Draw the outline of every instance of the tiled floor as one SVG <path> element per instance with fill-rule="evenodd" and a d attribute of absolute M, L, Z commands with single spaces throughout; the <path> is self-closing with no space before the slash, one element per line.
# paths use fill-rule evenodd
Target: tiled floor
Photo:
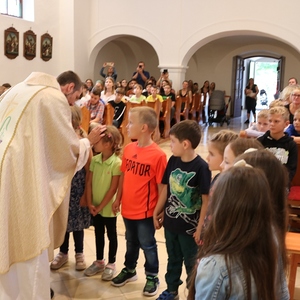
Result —
<path fill-rule="evenodd" d="M 146 297 L 142 295 L 142 291 L 145 284 L 145 278 L 143 265 L 144 263 L 144 257 L 141 250 L 137 269 L 138 281 L 128 283 L 122 287 L 113 287 L 110 282 L 101 281 L 101 274 L 91 277 L 84 276 L 83 271 L 75 271 L 75 263 L 73 247 L 73 239 L 70 238 L 69 262 L 59 270 L 55 271 L 51 271 L 51 275 L 52 281 L 51 286 L 55 293 L 54 300 L 81 299 L 87 299 L 91 300 L 102 299 L 112 299 L 116 300 L 127 299 L 135 300 L 140 299 L 155 299 L 158 297 Z M 167 257 L 163 229 L 156 231 L 156 237 L 157 241 L 160 265 L 160 273 L 159 271 L 160 285 L 158 295 L 167 288 L 164 277 L 167 261 Z M 126 247 L 125 244 L 125 231 L 121 215 L 118 218 L 118 241 L 119 243 L 116 263 L 118 272 L 123 268 L 124 256 Z M 88 267 L 95 259 L 94 227 L 85 230 L 85 236 L 84 241 L 85 249 L 84 251 L 86 260 Z M 203 137 L 197 151 L 205 160 L 207 156 L 207 141 L 211 135 L 222 128 L 218 125 L 207 127 L 203 127 Z M 244 118 L 232 119 L 229 127 L 225 124 L 223 128 L 227 128 L 237 132 L 245 128 L 243 124 Z M 300 271 L 298 270 L 295 293 L 295 299 L 300 299 Z M 167 154 L 169 158 L 171 154 L 168 141 L 161 141 L 160 146 Z M 186 299 L 187 291 L 184 283 L 180 288 L 180 300 Z M 184 271 L 182 277 L 183 281 L 187 278 Z M 105 251 L 107 256 L 107 245 Z"/>

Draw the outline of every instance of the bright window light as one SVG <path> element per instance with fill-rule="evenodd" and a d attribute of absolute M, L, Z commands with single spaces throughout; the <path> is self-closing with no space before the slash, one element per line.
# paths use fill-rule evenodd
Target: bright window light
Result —
<path fill-rule="evenodd" d="M 22 18 L 23 14 L 22 13 L 22 0 L 0 0 L 0 12 L 1 14 L 5 14 L 11 16 Z"/>

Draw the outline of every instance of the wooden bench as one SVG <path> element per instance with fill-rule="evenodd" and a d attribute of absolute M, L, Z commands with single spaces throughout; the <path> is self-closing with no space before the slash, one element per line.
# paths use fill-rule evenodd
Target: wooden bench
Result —
<path fill-rule="evenodd" d="M 201 94 L 199 93 L 194 93 L 192 99 L 192 103 L 191 108 L 189 112 L 189 119 L 195 120 L 198 124 L 202 119 L 202 111 Z"/>
<path fill-rule="evenodd" d="M 290 257 L 289 258 L 289 273 L 288 286 L 290 295 L 290 299 L 293 300 L 294 298 L 294 292 L 298 265 L 300 262 L 300 234 L 298 233 L 287 232 L 286 239 L 286 245 L 287 251 Z"/>
<path fill-rule="evenodd" d="M 164 100 L 161 105 L 161 111 L 159 119 L 160 122 L 163 122 L 164 128 L 162 135 L 164 139 L 169 137 L 170 126 L 171 116 L 171 111 L 172 101 L 169 97 L 168 99 Z"/>
<path fill-rule="evenodd" d="M 114 114 L 114 110 L 113 106 L 108 103 L 105 106 L 103 117 L 103 124 L 108 125 L 112 125 L 113 121 Z"/>
<path fill-rule="evenodd" d="M 162 103 L 158 100 L 154 101 L 156 102 L 146 102 L 146 105 L 154 109 L 156 113 L 158 122 L 157 126 L 154 132 L 152 137 L 154 142 L 159 142 L 161 136 L 159 128 L 159 123 L 160 113 L 162 105 Z"/>
<path fill-rule="evenodd" d="M 185 97 L 178 96 L 176 97 L 175 108 L 175 115 L 176 123 L 180 122 L 182 120 L 180 119 L 186 120 L 188 119 L 189 113 L 189 99 L 188 95 Z"/>
<path fill-rule="evenodd" d="M 291 183 L 291 187 L 288 197 L 288 199 L 289 217 L 290 227 L 295 228 L 300 228 L 300 144 L 297 144 L 298 153 L 297 170 L 295 175 Z"/>
<path fill-rule="evenodd" d="M 90 112 L 87 108 L 86 106 L 82 106 L 81 108 L 82 118 L 81 126 L 83 130 L 84 130 L 87 134 L 89 130 L 90 120 Z"/>

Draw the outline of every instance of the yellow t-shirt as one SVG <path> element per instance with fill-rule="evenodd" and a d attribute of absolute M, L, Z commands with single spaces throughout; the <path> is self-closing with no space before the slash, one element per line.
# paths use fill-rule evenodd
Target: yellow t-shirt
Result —
<path fill-rule="evenodd" d="M 163 102 L 164 101 L 161 95 L 157 94 L 156 97 L 156 99 L 154 99 L 152 95 L 148 96 L 146 100 L 146 102 L 155 102 L 156 100 L 160 100 L 158 101 Z"/>

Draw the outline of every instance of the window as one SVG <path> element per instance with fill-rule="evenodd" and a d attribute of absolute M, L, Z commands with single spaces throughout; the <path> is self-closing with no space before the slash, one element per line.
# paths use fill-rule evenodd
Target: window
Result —
<path fill-rule="evenodd" d="M 0 3 L 0 12 L 1 14 L 5 14 L 11 16 L 19 17 L 22 18 L 22 0 L 1 0 Z"/>

